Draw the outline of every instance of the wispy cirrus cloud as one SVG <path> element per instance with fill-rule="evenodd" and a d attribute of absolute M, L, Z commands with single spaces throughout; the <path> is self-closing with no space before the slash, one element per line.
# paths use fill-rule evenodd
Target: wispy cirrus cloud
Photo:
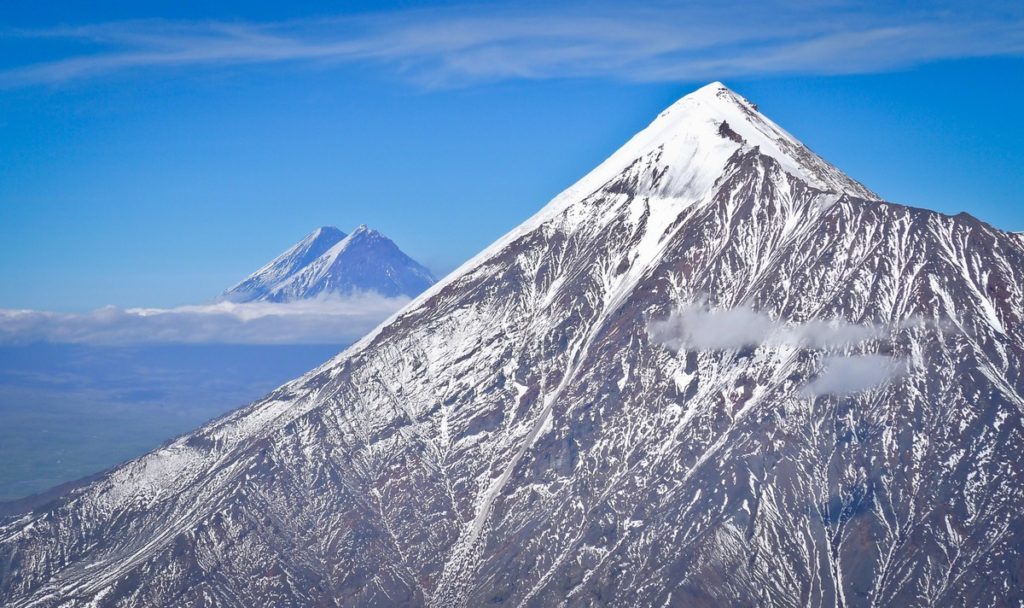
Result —
<path fill-rule="evenodd" d="M 12 51 L 0 72 L 0 87 L 14 87 L 60 83 L 130 71 L 176 68 L 202 68 L 279 63 L 328 65 L 341 64 L 374 64 L 426 86 L 455 86 L 493 80 L 601 77 L 633 81 L 680 81 L 791 73 L 831 74 L 884 71 L 949 58 L 1024 54 L 1024 8 L 1014 3 L 933 2 L 920 9 L 897 3 L 800 2 L 769 0 L 753 6 L 705 2 L 674 6 L 664 4 L 501 8 L 449 7 L 267 23 L 215 21 L 184 22 L 135 21 L 0 32 L 0 41 L 16 51 L 19 41 L 55 48 L 45 59 L 19 61 Z"/>
<path fill-rule="evenodd" d="M 210 344 L 340 344 L 353 342 L 408 303 L 409 298 L 388 298 L 371 293 L 342 297 L 328 297 L 289 303 L 228 303 L 184 306 L 166 309 L 106 307 L 85 313 L 66 313 L 30 310 L 0 310 L 0 345 L 23 344 L 42 342 L 72 344 L 115 345 L 167 343 Z"/>

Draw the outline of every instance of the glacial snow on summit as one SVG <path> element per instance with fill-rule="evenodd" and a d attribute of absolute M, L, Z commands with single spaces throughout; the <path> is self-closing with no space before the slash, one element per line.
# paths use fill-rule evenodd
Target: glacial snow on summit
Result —
<path fill-rule="evenodd" d="M 365 292 L 373 292 L 388 297 L 414 297 L 436 282 L 430 271 L 401 251 L 394 242 L 376 230 L 361 225 L 349 235 L 334 227 L 321 227 L 241 282 L 222 293 L 216 300 L 235 302 L 288 302 L 331 295 L 342 296 Z"/>

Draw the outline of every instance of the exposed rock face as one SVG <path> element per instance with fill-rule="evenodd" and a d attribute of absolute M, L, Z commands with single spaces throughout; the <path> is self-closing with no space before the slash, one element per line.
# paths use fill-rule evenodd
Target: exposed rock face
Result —
<path fill-rule="evenodd" d="M 0 597 L 10 606 L 610 605 L 617 606 L 1009 606 L 1021 603 L 1024 541 L 1024 376 L 1024 242 L 974 219 L 887 204 L 809 151 L 717 82 L 679 101 L 607 161 L 528 221 L 412 303 L 403 313 L 328 363 L 261 400 L 110 473 L 48 507 L 8 521 L 0 530 Z M 761 325 L 734 345 L 654 339 L 652 325 L 693 304 L 712 312 L 747 310 Z M 826 387 L 829 360 L 864 356 L 892 362 L 893 370 L 857 387 L 848 377 Z M 821 335 L 856 334 L 857 339 L 810 339 Z"/>

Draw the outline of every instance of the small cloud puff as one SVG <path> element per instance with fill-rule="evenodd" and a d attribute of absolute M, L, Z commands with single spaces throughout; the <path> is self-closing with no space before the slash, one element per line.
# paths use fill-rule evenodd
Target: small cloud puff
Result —
<path fill-rule="evenodd" d="M 846 396 L 885 386 L 890 382 L 906 373 L 908 369 L 907 361 L 888 356 L 875 354 L 849 356 L 843 355 L 831 355 L 823 358 L 821 373 L 804 388 L 804 393 L 809 396 L 829 395 Z"/>
<path fill-rule="evenodd" d="M 21 344 L 37 342 L 94 344 L 199 343 L 245 344 L 288 344 L 347 343 L 356 340 L 408 303 L 409 298 L 387 298 L 371 292 L 344 297 L 328 297 L 289 303 L 221 303 L 170 308 L 122 308 L 110 306 L 86 313 L 63 313 L 28 310 L 0 310 L 0 344 Z"/>

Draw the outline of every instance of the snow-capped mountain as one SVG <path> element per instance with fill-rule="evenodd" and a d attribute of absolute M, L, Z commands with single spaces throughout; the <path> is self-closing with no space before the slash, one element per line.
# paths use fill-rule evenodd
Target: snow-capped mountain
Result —
<path fill-rule="evenodd" d="M 265 397 L 0 527 L 0 597 L 9 606 L 304 606 L 401 605 L 455 606 L 1007 606 L 1020 604 L 1024 563 L 1024 323 L 1024 242 L 975 219 L 889 204 L 821 159 L 717 82 L 681 99 L 577 184 L 341 355 Z"/>
<path fill-rule="evenodd" d="M 375 292 L 388 297 L 417 296 L 436 281 L 430 271 L 400 250 L 395 243 L 379 232 L 361 225 L 349 235 L 334 227 L 321 227 L 263 267 L 219 296 L 220 301 L 244 302 L 257 301 L 284 302 L 312 298 L 327 294 L 344 295 L 360 292 Z"/>

